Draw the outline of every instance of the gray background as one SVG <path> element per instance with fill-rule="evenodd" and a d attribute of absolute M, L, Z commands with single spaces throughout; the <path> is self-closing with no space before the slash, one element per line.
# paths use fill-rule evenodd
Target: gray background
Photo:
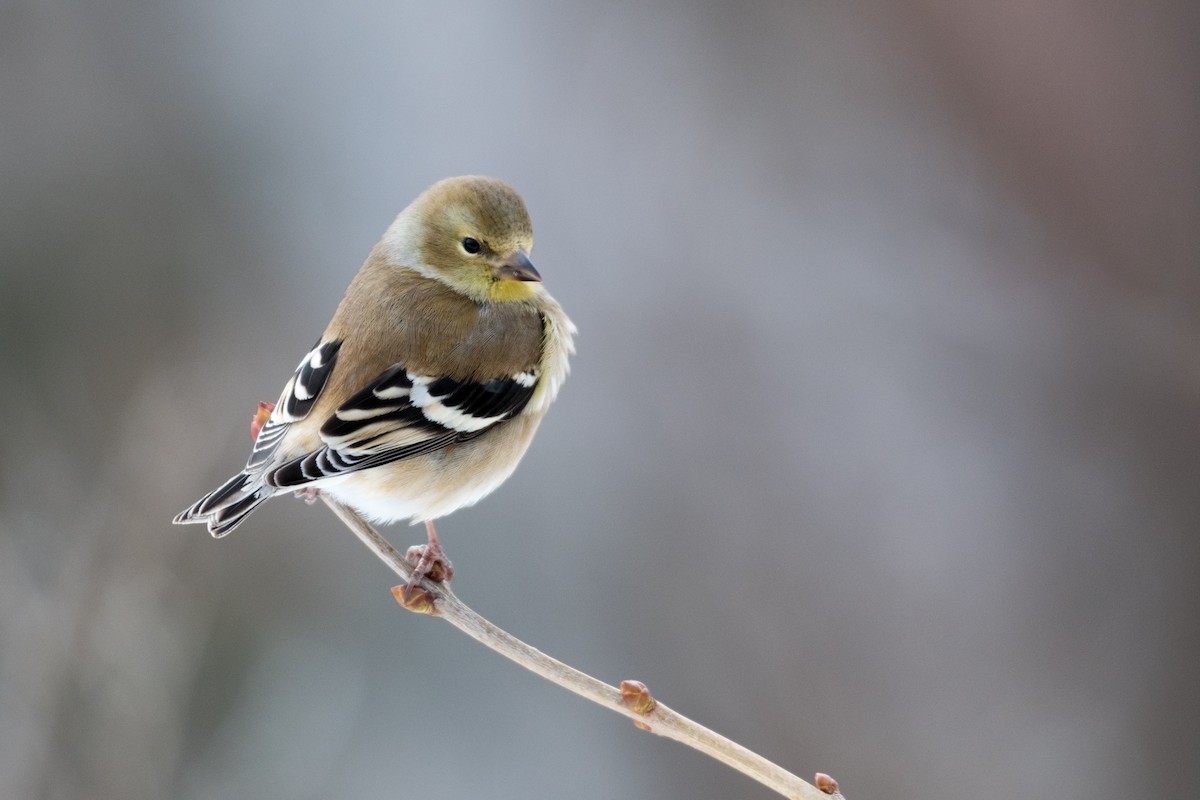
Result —
<path fill-rule="evenodd" d="M 399 611 L 387 591 L 394 579 L 322 508 L 278 499 L 223 542 L 168 519 L 242 464 L 255 401 L 272 398 L 322 328 L 360 260 L 400 208 L 436 178 L 475 171 L 507 178 L 526 196 L 539 237 L 533 260 L 581 329 L 575 370 L 520 470 L 494 497 L 441 523 L 463 598 L 518 635 L 605 679 L 640 678 L 663 700 L 808 778 L 817 769 L 836 775 L 851 798 L 1194 796 L 1200 792 L 1197 529 L 1200 522 L 1200 176 L 1197 5 L 1183 2 L 713 2 L 523 3 L 25 2 L 0 2 L 0 692 L 0 793 L 4 798 L 773 797 L 744 777 L 529 676 L 439 623 Z M 391 528 L 398 545 L 420 541 L 421 529 Z"/>

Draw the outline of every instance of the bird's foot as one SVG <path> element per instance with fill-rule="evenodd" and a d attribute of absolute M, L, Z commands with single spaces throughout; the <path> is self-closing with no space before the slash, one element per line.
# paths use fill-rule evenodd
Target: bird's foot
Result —
<path fill-rule="evenodd" d="M 409 587 L 415 585 L 425 578 L 435 582 L 449 582 L 453 576 L 453 567 L 440 545 L 434 546 L 425 544 L 410 547 L 406 553 L 406 559 L 413 567 L 413 574 L 408 583 Z"/>
<path fill-rule="evenodd" d="M 427 579 L 436 582 L 449 582 L 453 576 L 453 567 L 451 561 L 446 556 L 431 522 L 426 522 L 428 537 L 427 544 L 411 546 L 407 551 L 405 558 L 413 566 L 413 571 L 403 590 L 403 598 L 409 598 L 422 580 Z"/>
<path fill-rule="evenodd" d="M 303 499 L 307 505 L 312 505 L 319 499 L 319 490 L 313 487 L 307 487 L 295 490 L 294 495 L 299 498 Z"/>

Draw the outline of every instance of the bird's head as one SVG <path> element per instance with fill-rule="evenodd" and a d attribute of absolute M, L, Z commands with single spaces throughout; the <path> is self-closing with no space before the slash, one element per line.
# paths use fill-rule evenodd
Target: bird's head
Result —
<path fill-rule="evenodd" d="M 522 198 L 507 183 L 487 177 L 467 176 L 444 180 L 430 187 L 403 212 L 389 231 L 395 256 L 399 262 L 441 282 L 479 302 L 509 302 L 531 299 L 540 289 L 540 276 L 529 259 L 532 242 L 532 225 Z"/>

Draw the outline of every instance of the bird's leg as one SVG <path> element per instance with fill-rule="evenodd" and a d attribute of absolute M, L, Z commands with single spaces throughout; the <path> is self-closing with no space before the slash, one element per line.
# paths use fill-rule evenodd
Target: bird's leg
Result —
<path fill-rule="evenodd" d="M 413 565 L 413 572 L 404 589 L 404 595 L 407 597 L 418 583 L 425 578 L 438 582 L 449 582 L 453 575 L 453 568 L 441 545 L 432 521 L 426 520 L 426 525 L 428 540 L 427 544 L 410 547 L 406 554 L 406 560 Z"/>

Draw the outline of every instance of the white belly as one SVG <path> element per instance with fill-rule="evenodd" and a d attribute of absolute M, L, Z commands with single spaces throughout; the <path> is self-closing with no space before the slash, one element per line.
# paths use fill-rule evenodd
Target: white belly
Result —
<path fill-rule="evenodd" d="M 448 447 L 442 450 L 415 458 L 319 481 L 314 484 L 374 522 L 387 523 L 403 520 L 417 522 L 439 518 L 463 507 L 473 505 L 496 489 L 512 474 L 528 446 L 537 427 L 539 420 L 521 416 L 502 424 L 505 429 L 491 432 L 478 440 Z"/>

